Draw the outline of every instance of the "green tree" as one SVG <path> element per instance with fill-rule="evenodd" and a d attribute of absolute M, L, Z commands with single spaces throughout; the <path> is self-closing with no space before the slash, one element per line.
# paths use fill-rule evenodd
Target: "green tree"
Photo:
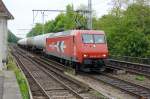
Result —
<path fill-rule="evenodd" d="M 32 30 L 27 34 L 27 38 L 28 37 L 34 36 L 42 34 L 42 31 L 43 25 L 39 23 L 37 23 L 33 29 L 32 27 Z"/>
<path fill-rule="evenodd" d="M 54 28 L 54 32 L 64 31 L 65 30 L 65 26 L 66 20 L 65 22 L 66 15 L 62 13 L 58 15 L 55 19 L 54 25 L 55 27 Z"/>
<path fill-rule="evenodd" d="M 71 29 L 74 29 L 76 24 L 75 23 L 75 18 L 74 20 L 75 16 L 73 5 L 68 5 L 66 8 L 66 12 L 67 10 L 65 18 L 65 24 L 64 22 L 65 28 L 64 26 L 65 30 Z"/>
<path fill-rule="evenodd" d="M 11 43 L 18 43 L 16 42 L 20 39 L 17 37 L 9 30 L 8 33 L 8 40 L 7 41 Z"/>
<path fill-rule="evenodd" d="M 149 52 L 150 47 L 149 43 L 150 41 L 149 37 L 150 38 L 149 34 L 150 32 L 148 27 L 150 27 L 150 8 L 149 6 L 137 3 L 133 3 L 133 4 L 128 5 L 127 9 L 122 12 L 121 15 L 116 15 L 113 9 L 112 10 L 113 13 L 108 13 L 110 14 L 106 15 L 99 19 L 97 24 L 96 25 L 96 29 L 101 29 L 105 31 L 107 35 L 108 44 L 110 53 L 112 54 L 119 55 L 139 56 L 150 56 L 150 50 Z"/>
<path fill-rule="evenodd" d="M 44 28 L 45 26 L 45 33 L 54 32 L 56 31 L 54 31 L 55 25 L 54 24 L 54 20 L 52 20 L 47 22 L 46 21 Z"/>

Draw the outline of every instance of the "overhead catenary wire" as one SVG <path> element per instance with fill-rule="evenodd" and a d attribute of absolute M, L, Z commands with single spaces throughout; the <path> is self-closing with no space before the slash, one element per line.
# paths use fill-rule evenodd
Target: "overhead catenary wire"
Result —
<path fill-rule="evenodd" d="M 87 19 L 88 17 L 87 23 L 87 27 L 88 29 L 92 29 L 92 0 L 88 0 L 88 10 L 78 10 L 74 12 L 78 12 L 76 13 L 81 12 L 83 12 L 81 13 L 87 14 Z M 45 12 L 66 12 L 66 10 L 60 10 L 56 9 L 55 11 L 55 9 L 53 10 L 49 9 L 51 10 L 48 9 L 44 10 L 39 9 L 37 10 L 32 10 L 33 12 L 33 25 L 35 21 L 35 19 L 39 11 L 40 13 L 41 11 L 42 17 L 42 25 L 43 23 L 42 31 L 43 35 L 44 33 L 44 24 L 45 18 L 44 20 L 45 15 L 44 17 Z M 37 12 L 37 13 L 35 17 L 35 12 Z"/>

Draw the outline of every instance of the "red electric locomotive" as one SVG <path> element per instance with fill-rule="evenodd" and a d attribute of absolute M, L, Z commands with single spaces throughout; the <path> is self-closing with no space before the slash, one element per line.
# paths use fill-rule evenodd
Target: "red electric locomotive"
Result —
<path fill-rule="evenodd" d="M 45 50 L 44 48 L 46 54 L 54 56 L 58 58 L 63 62 L 67 64 L 67 63 L 71 63 L 71 67 L 72 65 L 77 70 L 81 69 L 91 71 L 91 70 L 102 71 L 105 69 L 105 65 L 104 61 L 108 56 L 108 51 L 106 39 L 105 33 L 103 31 L 89 30 L 71 30 L 69 31 L 55 33 L 46 39 L 46 45 Z"/>

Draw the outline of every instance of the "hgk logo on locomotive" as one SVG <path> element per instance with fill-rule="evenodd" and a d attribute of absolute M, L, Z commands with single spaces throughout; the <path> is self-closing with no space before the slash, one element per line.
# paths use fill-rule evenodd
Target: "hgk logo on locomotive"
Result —
<path fill-rule="evenodd" d="M 65 47 L 66 48 L 65 42 L 63 41 L 59 41 L 55 42 L 51 42 L 53 43 L 49 44 L 49 48 L 50 48 L 54 50 L 56 49 L 58 53 L 59 52 L 65 53 L 64 52 Z"/>

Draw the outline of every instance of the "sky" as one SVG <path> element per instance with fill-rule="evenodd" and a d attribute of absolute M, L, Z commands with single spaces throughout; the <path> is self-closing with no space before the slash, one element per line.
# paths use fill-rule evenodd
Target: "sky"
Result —
<path fill-rule="evenodd" d="M 42 23 L 42 15 L 39 11 L 39 13 L 35 13 L 35 20 L 33 24 L 33 14 L 32 10 L 36 10 L 39 9 L 43 10 L 48 9 L 57 10 L 55 9 L 61 10 L 65 10 L 66 6 L 66 5 L 70 4 L 74 4 L 73 5 L 76 10 L 81 4 L 87 5 L 88 4 L 88 0 L 3 0 L 3 1 L 7 8 L 11 13 L 14 17 L 16 19 L 12 20 L 9 20 L 8 23 L 8 28 L 17 36 L 22 38 L 26 36 L 26 32 L 27 34 L 32 28 L 35 24 L 36 23 Z M 111 6 L 110 1 L 111 0 L 92 0 L 92 9 L 96 11 L 96 13 L 97 17 L 101 17 L 102 15 L 107 14 Z M 49 20 L 55 19 L 55 17 L 60 13 L 58 12 L 46 12 L 45 15 L 45 22 Z"/>

